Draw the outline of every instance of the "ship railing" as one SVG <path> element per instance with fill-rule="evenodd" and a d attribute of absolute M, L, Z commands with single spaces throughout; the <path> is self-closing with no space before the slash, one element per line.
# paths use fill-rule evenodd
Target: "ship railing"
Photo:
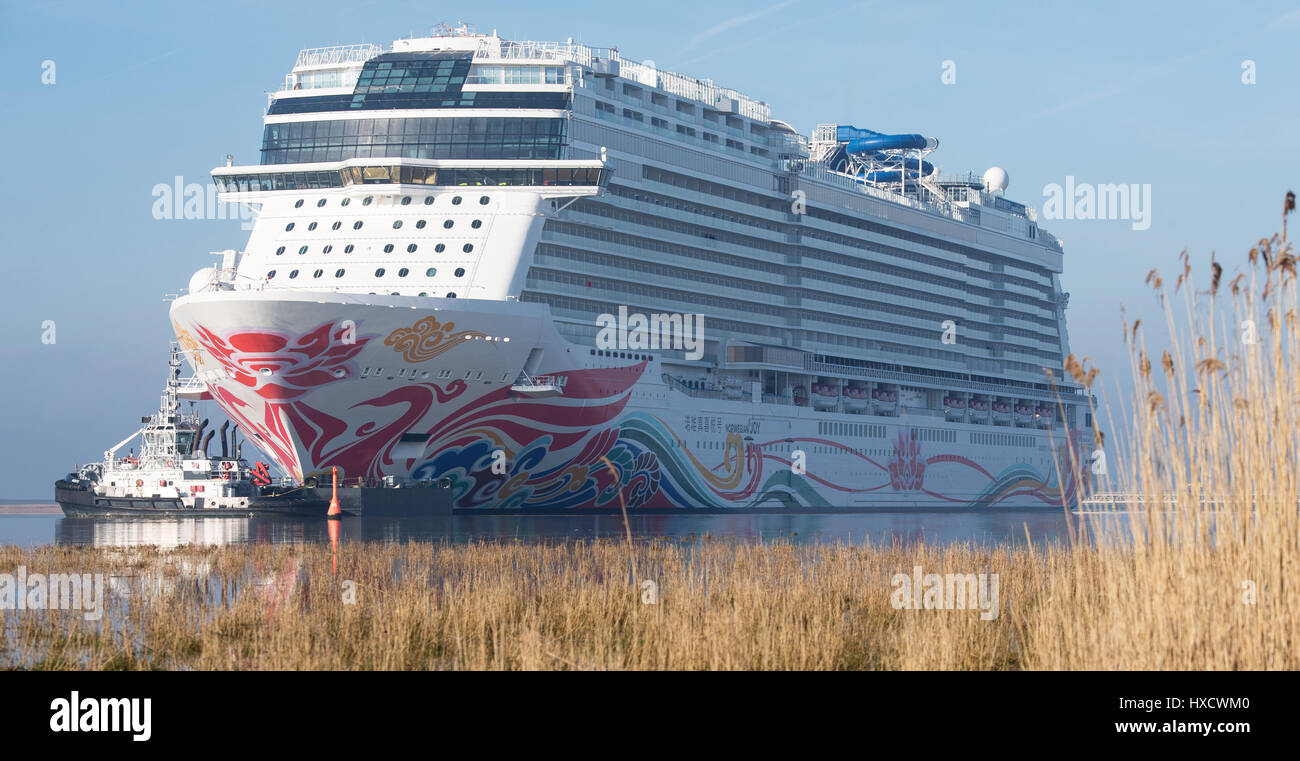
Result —
<path fill-rule="evenodd" d="M 819 362 L 805 358 L 804 370 L 837 374 L 846 374 L 871 379 L 906 381 L 938 385 L 947 384 L 955 389 L 978 389 L 1005 396 L 1018 396 L 1051 399 L 1053 392 L 1045 389 L 1024 388 L 1010 385 L 992 384 L 958 378 L 950 378 L 897 371 L 873 369 Z M 1062 396 L 1083 398 L 1084 394 L 1080 390 L 1066 386 L 1062 386 L 1057 388 Z"/>
<path fill-rule="evenodd" d="M 853 190 L 880 200 L 920 210 L 940 214 L 961 221 L 967 221 L 960 212 L 947 204 L 919 201 L 901 194 L 876 187 L 868 183 L 859 181 L 853 177 L 833 170 L 820 163 L 811 160 L 803 161 L 790 161 L 801 175 L 810 179 Z"/>
<path fill-rule="evenodd" d="M 671 375 L 666 373 L 661 376 L 666 384 L 690 396 L 697 398 L 724 399 L 728 398 L 723 390 L 719 389 L 705 388 L 697 388 L 692 386 L 686 382 Z"/>
<path fill-rule="evenodd" d="M 765 123 L 770 119 L 770 106 L 734 90 L 718 86 L 710 80 L 704 80 L 671 71 L 660 70 L 655 66 L 622 57 L 616 48 L 597 48 L 578 43 L 565 43 L 534 41 L 501 41 L 498 47 L 494 41 L 485 40 L 480 43 L 479 55 L 492 58 L 538 60 L 553 60 L 570 62 L 594 69 L 598 60 L 619 61 L 620 76 L 650 87 L 656 87 L 674 95 L 702 102 L 710 108 L 721 102 L 735 100 L 738 114 Z"/>
<path fill-rule="evenodd" d="M 198 393 L 207 391 L 207 384 L 197 376 L 191 376 L 179 381 L 176 386 L 176 392 L 181 394 L 188 393 Z"/>
<path fill-rule="evenodd" d="M 304 49 L 300 51 L 297 57 L 294 68 L 335 65 L 360 62 L 366 61 L 385 52 L 383 47 L 370 43 L 355 44 Z"/>

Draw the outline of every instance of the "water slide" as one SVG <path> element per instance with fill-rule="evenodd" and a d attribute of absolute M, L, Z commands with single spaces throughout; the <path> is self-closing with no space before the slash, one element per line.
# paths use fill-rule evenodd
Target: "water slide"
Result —
<path fill-rule="evenodd" d="M 937 147 L 938 141 L 919 134 L 897 134 L 891 135 L 840 124 L 837 128 L 837 140 L 845 143 L 844 150 L 846 154 L 878 164 L 890 165 L 894 168 L 884 168 L 866 173 L 862 179 L 873 182 L 898 182 L 905 169 L 908 180 L 918 178 L 918 168 L 921 176 L 929 176 L 936 168 L 930 163 L 917 158 L 910 162 L 903 156 L 886 152 L 914 150 L 932 151 Z"/>

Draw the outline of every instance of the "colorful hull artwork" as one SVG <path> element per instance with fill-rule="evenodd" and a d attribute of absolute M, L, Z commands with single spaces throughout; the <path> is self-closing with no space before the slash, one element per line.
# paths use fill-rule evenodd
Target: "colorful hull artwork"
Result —
<path fill-rule="evenodd" d="M 967 433 L 996 430 L 987 424 L 949 423 L 957 442 L 920 441 L 916 428 L 935 425 L 934 418 L 881 417 L 737 400 L 698 399 L 672 387 L 654 361 L 605 358 L 558 336 L 543 305 L 462 300 L 455 308 L 428 309 L 427 299 L 323 294 L 211 293 L 179 298 L 172 308 L 173 327 L 187 356 L 221 408 L 268 457 L 297 479 L 337 466 L 342 483 L 374 482 L 387 476 L 450 481 L 456 508 L 552 512 L 572 509 L 909 510 L 1057 509 L 1076 503 L 1082 476 L 1068 467 L 1080 443 L 1048 430 L 1010 429 L 1036 438 L 1034 448 L 1005 450 L 967 445 Z M 541 348 L 541 375 L 556 377 L 563 394 L 538 399 L 511 388 L 522 367 Z M 826 422 L 872 422 L 871 440 L 813 434 Z M 791 468 L 801 451 L 805 473 Z"/>

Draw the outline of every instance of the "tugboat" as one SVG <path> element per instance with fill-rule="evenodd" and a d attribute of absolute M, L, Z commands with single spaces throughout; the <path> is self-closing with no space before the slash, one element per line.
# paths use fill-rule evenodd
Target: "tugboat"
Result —
<path fill-rule="evenodd" d="M 221 426 L 220 457 L 206 454 L 214 430 L 204 434 L 208 421 L 180 410 L 180 399 L 193 401 L 210 397 L 203 382 L 196 378 L 181 380 L 181 352 L 173 345 L 169 364 L 170 370 L 157 414 L 141 418 L 144 426 L 105 452 L 103 462 L 88 464 L 55 483 L 55 499 L 67 516 L 142 516 L 285 514 L 325 517 L 329 501 L 317 497 L 315 491 L 273 486 L 267 465 L 259 462 L 252 468 L 242 457 L 242 443 L 236 443 L 237 426 L 227 438 L 228 421 Z M 117 458 L 116 453 L 138 436 L 140 440 L 140 454 Z"/>

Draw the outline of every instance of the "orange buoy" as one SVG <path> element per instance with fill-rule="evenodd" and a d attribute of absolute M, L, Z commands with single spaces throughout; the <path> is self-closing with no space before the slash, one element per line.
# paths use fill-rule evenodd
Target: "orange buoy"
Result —
<path fill-rule="evenodd" d="M 144 483 L 142 479 L 137 479 L 136 484 L 137 487 L 142 487 Z"/>
<path fill-rule="evenodd" d="M 329 508 L 327 513 L 327 517 L 338 517 L 342 513 L 340 504 L 337 495 L 337 466 L 332 467 L 332 497 L 329 504 Z"/>

